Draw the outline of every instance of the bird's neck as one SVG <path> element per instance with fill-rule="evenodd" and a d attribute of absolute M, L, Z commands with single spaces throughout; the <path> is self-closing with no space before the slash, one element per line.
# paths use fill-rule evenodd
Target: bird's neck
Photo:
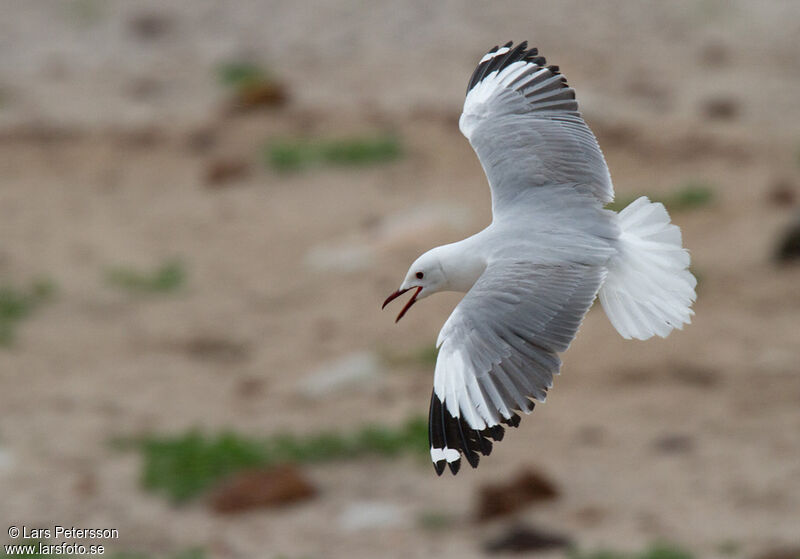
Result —
<path fill-rule="evenodd" d="M 441 263 L 442 269 L 447 280 L 447 290 L 466 293 L 471 288 L 486 268 L 487 262 L 485 257 L 477 245 L 474 236 L 458 242 L 441 246 L 436 248 Z"/>

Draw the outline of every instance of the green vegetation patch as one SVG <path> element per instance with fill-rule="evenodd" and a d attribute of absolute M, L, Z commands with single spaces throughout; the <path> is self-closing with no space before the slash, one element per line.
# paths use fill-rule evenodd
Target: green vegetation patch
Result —
<path fill-rule="evenodd" d="M 61 559 L 65 556 L 64 551 L 71 551 L 71 547 L 66 549 L 62 547 L 58 550 L 53 550 L 49 547 L 61 545 L 38 539 L 26 539 L 13 541 L 0 551 L 0 558 L 8 558 L 12 557 L 40 559 L 56 558 Z M 109 553 L 107 544 L 95 544 L 90 545 L 103 545 L 105 549 L 105 556 L 111 559 L 205 559 L 206 554 L 202 548 L 193 548 L 164 555 L 156 556 L 140 552 L 132 552 L 124 551 Z M 67 557 L 91 557 L 90 553 L 84 555 L 69 553 Z M 82 544 L 88 550 L 90 544 Z"/>
<path fill-rule="evenodd" d="M 55 554 L 42 553 L 42 545 L 47 545 L 47 542 L 37 539 L 24 538 L 20 540 L 12 540 L 8 545 L 4 547 L 0 553 L 0 558 L 15 557 L 23 557 L 37 559 L 44 558 L 55 557 Z"/>
<path fill-rule="evenodd" d="M 222 85 L 236 89 L 245 88 L 264 82 L 272 81 L 272 75 L 256 63 L 245 61 L 232 61 L 224 63 L 219 66 L 217 71 L 219 80 Z"/>
<path fill-rule="evenodd" d="M 714 197 L 714 189 L 706 183 L 694 181 L 689 181 L 672 193 L 661 197 L 648 196 L 652 202 L 661 202 L 671 212 L 676 212 L 701 207 L 707 205 L 713 201 Z M 641 195 L 619 197 L 613 202 L 607 205 L 606 208 L 615 211 L 619 212 L 641 196 Z"/>
<path fill-rule="evenodd" d="M 394 135 L 385 134 L 371 137 L 357 137 L 334 139 L 304 139 L 280 140 L 269 143 L 265 149 L 265 160 L 270 167 L 282 172 L 293 171 L 325 165 L 340 166 L 364 166 L 396 160 L 402 155 L 400 140 Z"/>
<path fill-rule="evenodd" d="M 588 552 L 574 552 L 570 554 L 570 559 L 695 559 L 694 555 L 677 546 L 667 543 L 659 543 L 649 547 L 642 551 L 634 553 L 628 553 L 617 551 L 603 550 Z"/>
<path fill-rule="evenodd" d="M 132 445 L 141 451 L 143 458 L 142 484 L 146 489 L 164 494 L 176 502 L 184 501 L 200 494 L 225 477 L 242 470 L 285 463 L 314 463 L 355 458 L 366 455 L 394 456 L 404 452 L 425 453 L 428 449 L 426 422 L 424 418 L 414 418 L 397 428 L 375 425 L 366 425 L 349 434 L 329 431 L 306 435 L 278 434 L 264 439 L 248 438 L 229 431 L 214 435 L 204 434 L 196 430 L 173 436 L 149 436 L 123 443 L 125 447 Z"/>
<path fill-rule="evenodd" d="M 217 70 L 219 82 L 231 92 L 231 108 L 240 110 L 261 107 L 275 107 L 285 104 L 288 100 L 288 93 L 285 85 L 271 73 L 255 62 L 247 61 L 230 61 L 219 66 Z"/>
<path fill-rule="evenodd" d="M 200 548 L 189 548 L 187 549 L 163 555 L 157 556 L 141 552 L 134 552 L 128 551 L 116 552 L 110 555 L 111 559 L 205 559 L 206 553 L 204 549 Z"/>
<path fill-rule="evenodd" d="M 407 366 L 434 367 L 438 356 L 438 349 L 435 344 L 427 344 L 405 353 L 396 352 L 387 349 L 383 351 L 383 359 L 388 365 L 398 367 Z"/>
<path fill-rule="evenodd" d="M 437 532 L 446 530 L 450 528 L 454 525 L 455 521 L 454 517 L 448 513 L 436 510 L 428 510 L 420 513 L 417 517 L 417 525 L 424 530 L 432 532 Z"/>
<path fill-rule="evenodd" d="M 20 289 L 7 285 L 0 285 L 0 346 L 9 346 L 13 341 L 16 328 L 19 322 L 30 315 L 35 308 L 51 297 L 54 290 L 54 284 L 48 280 L 40 280 L 33 282 L 28 289 Z"/>
<path fill-rule="evenodd" d="M 169 260 L 160 265 L 157 269 L 150 272 L 143 272 L 127 267 L 117 267 L 107 270 L 106 279 L 110 284 L 129 291 L 147 293 L 163 293 L 175 291 L 182 287 L 185 283 L 187 275 L 184 265 L 179 260 Z"/>

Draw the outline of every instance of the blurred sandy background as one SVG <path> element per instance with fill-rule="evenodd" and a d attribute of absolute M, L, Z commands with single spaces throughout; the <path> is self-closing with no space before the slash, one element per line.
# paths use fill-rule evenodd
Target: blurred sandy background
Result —
<path fill-rule="evenodd" d="M 797 215 L 800 190 L 800 4 L 793 2 L 366 2 L 60 1 L 0 0 L 0 283 L 6 303 L 0 359 L 0 524 L 119 528 L 110 550 L 164 557 L 195 547 L 206 557 L 481 557 L 513 525 L 568 538 L 576 549 L 636 551 L 667 541 L 700 557 L 753 558 L 800 542 L 800 267 L 774 262 L 781 236 Z M 625 342 L 597 307 L 589 313 L 549 397 L 475 469 L 437 479 L 430 465 L 411 451 L 297 466 L 316 495 L 281 507 L 263 506 L 236 513 L 215 512 L 205 494 L 178 505 L 141 485 L 142 454 L 110 442 L 125 437 L 231 430 L 244 437 L 356 430 L 366 423 L 394 426 L 427 413 L 433 370 L 426 354 L 458 296 L 438 296 L 419 303 L 399 325 L 378 307 L 421 251 L 474 233 L 489 221 L 489 195 L 481 167 L 456 127 L 467 79 L 486 48 L 510 40 L 527 40 L 566 74 L 604 151 L 620 198 L 643 194 L 669 199 L 687 185 L 703 185 L 711 200 L 674 211 L 701 282 L 694 324 L 662 341 Z M 401 146 L 401 157 L 372 165 L 323 165 L 286 173 L 271 167 L 264 148 L 279 139 L 370 137 L 389 133 Z M 559 495 L 489 521 L 478 521 L 480 487 L 510 479 L 528 467 L 551 482 Z M 243 96 L 223 73 L 260 67 L 257 94 Z M 544 552 L 559 558 L 570 552 L 557 547 Z"/>

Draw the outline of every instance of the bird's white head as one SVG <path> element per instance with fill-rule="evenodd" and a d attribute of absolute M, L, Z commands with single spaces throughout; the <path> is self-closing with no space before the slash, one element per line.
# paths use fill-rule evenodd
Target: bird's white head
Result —
<path fill-rule="evenodd" d="M 448 282 L 439 252 L 442 247 L 437 247 L 420 256 L 410 267 L 400 288 L 389 296 L 383 304 L 382 308 L 401 295 L 412 290 L 416 290 L 398 315 L 396 322 L 400 320 L 414 303 L 434 293 L 448 289 Z"/>

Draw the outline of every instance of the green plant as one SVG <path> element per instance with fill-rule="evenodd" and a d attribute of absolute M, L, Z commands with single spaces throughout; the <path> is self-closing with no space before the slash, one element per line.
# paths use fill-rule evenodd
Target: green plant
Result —
<path fill-rule="evenodd" d="M 200 548 L 190 548 L 175 552 L 157 557 L 156 559 L 205 559 L 206 553 L 204 549 Z M 121 551 L 110 554 L 111 559 L 154 559 L 152 555 L 143 552 L 129 551 Z"/>
<path fill-rule="evenodd" d="M 118 448 L 135 447 L 141 451 L 143 459 L 142 484 L 147 489 L 165 494 L 176 502 L 187 500 L 201 493 L 223 478 L 241 470 L 257 467 L 266 467 L 281 463 L 314 463 L 353 458 L 365 455 L 393 456 L 408 451 L 423 453 L 428 449 L 426 420 L 415 418 L 396 428 L 376 425 L 366 425 L 349 434 L 324 432 L 307 435 L 279 434 L 263 439 L 257 439 L 226 432 L 215 435 L 206 435 L 196 430 L 173 436 L 148 436 L 133 440 L 114 442 Z"/>
<path fill-rule="evenodd" d="M 729 556 L 738 555 L 741 551 L 741 544 L 737 541 L 730 539 L 728 539 L 721 542 L 716 546 L 717 550 L 720 555 Z M 800 556 L 797 558 L 800 559 Z"/>
<path fill-rule="evenodd" d="M 601 550 L 589 552 L 573 551 L 570 555 L 570 559 L 694 559 L 694 555 L 673 544 L 667 543 L 657 543 L 639 552 L 633 553 L 627 553 L 619 551 L 607 550 Z"/>
<path fill-rule="evenodd" d="M 320 140 L 311 140 L 299 139 L 274 141 L 266 146 L 265 155 L 267 164 L 278 171 L 294 171 L 319 165 L 352 166 L 363 166 L 398 159 L 402 154 L 400 143 L 397 137 L 386 134 L 372 137 L 360 137 Z"/>
<path fill-rule="evenodd" d="M 165 262 L 152 272 L 142 272 L 126 267 L 118 267 L 110 269 L 106 272 L 107 281 L 111 284 L 130 291 L 141 292 L 159 293 L 172 292 L 183 286 L 186 280 L 186 273 L 184 265 L 179 260 L 170 260 Z"/>
<path fill-rule="evenodd" d="M 259 107 L 276 106 L 284 104 L 288 99 L 287 88 L 269 72 L 255 63 L 247 61 L 231 61 L 218 66 L 218 77 L 221 84 L 231 90 L 231 108 L 241 110 Z"/>
<path fill-rule="evenodd" d="M 54 284 L 49 280 L 38 280 L 33 282 L 27 290 L 21 290 L 8 285 L 0 286 L 0 346 L 10 345 L 13 341 L 16 327 L 21 320 L 29 316 L 34 309 L 51 297 L 55 289 Z"/>
<path fill-rule="evenodd" d="M 267 81 L 271 81 L 271 77 L 269 73 L 260 66 L 252 62 L 242 61 L 232 61 L 223 63 L 219 66 L 217 72 L 220 83 L 226 86 L 236 89 L 244 88 Z"/>
<path fill-rule="evenodd" d="M 55 552 L 49 553 L 46 546 L 57 545 L 53 543 L 37 539 L 24 539 L 17 542 L 5 546 L 1 554 L 0 552 L 0 558 L 8 558 L 13 557 L 41 559 L 59 558 L 63 557 L 63 552 Z M 141 552 L 131 551 L 120 551 L 109 553 L 106 545 L 105 547 L 106 554 L 112 559 L 205 559 L 205 551 L 201 548 L 192 548 L 156 557 L 149 554 Z M 84 557 L 79 555 L 74 557 Z"/>
<path fill-rule="evenodd" d="M 22 540 L 16 541 L 4 546 L 2 554 L 0 554 L 0 558 L 21 557 L 39 559 L 54 557 L 56 556 L 52 554 L 42 553 L 41 545 L 48 543 L 38 539 L 23 538 Z"/>
<path fill-rule="evenodd" d="M 662 197 L 648 196 L 652 202 L 661 202 L 671 212 L 677 212 L 704 206 L 713 201 L 714 195 L 714 189 L 709 185 L 705 183 L 696 181 L 690 181 L 685 183 L 673 192 Z M 619 212 L 642 195 L 627 195 L 619 197 L 613 202 L 607 205 L 605 208 Z"/>
<path fill-rule="evenodd" d="M 439 511 L 429 510 L 419 514 L 417 518 L 417 523 L 419 527 L 427 531 L 434 532 L 439 532 L 449 528 L 452 526 L 454 520 L 452 516 L 447 513 Z"/>
<path fill-rule="evenodd" d="M 713 201 L 714 193 L 714 189 L 706 183 L 695 181 L 689 181 L 676 191 L 664 199 L 665 206 L 672 211 L 680 211 L 704 206 Z"/>
<path fill-rule="evenodd" d="M 431 367 L 435 365 L 438 354 L 438 349 L 435 344 L 426 344 L 406 353 L 393 352 L 389 350 L 383 351 L 383 358 L 386 363 L 392 366 L 412 366 Z"/>

